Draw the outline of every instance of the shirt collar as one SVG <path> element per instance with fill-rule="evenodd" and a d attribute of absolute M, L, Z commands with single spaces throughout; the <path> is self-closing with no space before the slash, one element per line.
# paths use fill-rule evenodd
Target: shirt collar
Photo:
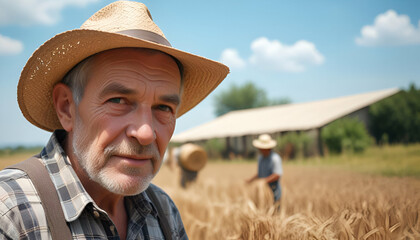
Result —
<path fill-rule="evenodd" d="M 68 223 L 77 219 L 89 203 L 93 204 L 95 208 L 99 208 L 84 188 L 80 180 L 71 165 L 71 163 L 67 155 L 61 145 L 63 142 L 67 134 L 65 130 L 55 130 L 41 153 L 41 158 L 48 171 L 59 197 L 65 218 Z M 145 216 L 150 213 L 156 216 L 156 210 L 150 199 L 144 191 L 143 193 L 130 197 L 126 197 L 126 205 L 128 214 L 132 214 L 137 211 L 140 215 Z"/>

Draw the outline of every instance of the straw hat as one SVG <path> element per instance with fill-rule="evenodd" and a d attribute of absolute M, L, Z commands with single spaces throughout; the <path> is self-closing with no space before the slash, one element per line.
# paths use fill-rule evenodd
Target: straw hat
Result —
<path fill-rule="evenodd" d="M 272 139 L 270 135 L 266 134 L 263 134 L 259 136 L 258 139 L 253 140 L 253 146 L 259 149 L 270 149 L 274 148 L 277 144 L 277 141 Z"/>
<path fill-rule="evenodd" d="M 204 149 L 201 147 L 197 145 L 189 143 L 185 144 L 180 147 L 179 161 L 182 166 L 183 167 L 188 170 L 193 171 L 198 171 L 202 169 L 206 164 L 207 160 L 207 155 Z"/>
<path fill-rule="evenodd" d="M 153 21 L 149 11 L 145 5 L 137 2 L 123 1 L 118 1 L 108 5 L 91 16 L 80 28 L 59 34 L 50 39 L 38 48 L 29 59 L 22 71 L 18 85 L 18 101 L 20 109 L 27 120 L 38 127 L 48 131 L 62 128 L 55 111 L 52 100 L 52 90 L 55 84 L 62 80 L 66 73 L 84 59 L 94 54 L 111 49 L 125 47 L 133 47 L 155 49 L 166 53 L 177 59 L 182 64 L 184 87 L 177 116 L 181 116 L 203 100 L 225 78 L 229 71 L 228 67 L 220 63 L 173 48 L 160 29 Z"/>

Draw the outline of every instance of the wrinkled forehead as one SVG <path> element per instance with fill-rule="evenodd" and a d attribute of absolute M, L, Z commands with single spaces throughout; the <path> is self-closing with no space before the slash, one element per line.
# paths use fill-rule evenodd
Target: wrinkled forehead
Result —
<path fill-rule="evenodd" d="M 153 69 L 158 67 L 162 70 L 167 72 L 171 74 L 175 72 L 182 81 L 182 66 L 177 59 L 163 52 L 156 50 L 152 49 L 140 48 L 118 48 L 101 52 L 95 55 L 93 61 L 93 65 L 104 64 L 109 64 L 117 62 L 122 62 L 135 59 L 139 65 L 149 68 Z"/>
<path fill-rule="evenodd" d="M 91 67 L 89 68 L 85 90 L 86 94 L 93 95 L 103 98 L 116 93 L 134 96 L 139 94 L 143 95 L 148 92 L 152 91 L 158 96 L 167 94 L 176 95 L 177 101 L 179 106 L 182 90 L 178 66 L 172 57 L 162 52 L 144 49 L 117 49 L 115 50 L 103 52 L 95 56 L 91 63 Z"/>

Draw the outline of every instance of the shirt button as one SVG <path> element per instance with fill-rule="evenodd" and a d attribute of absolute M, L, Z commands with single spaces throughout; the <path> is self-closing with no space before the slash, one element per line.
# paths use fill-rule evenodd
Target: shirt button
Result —
<path fill-rule="evenodd" d="M 99 218 L 100 216 L 99 212 L 95 210 L 93 212 L 95 218 Z"/>

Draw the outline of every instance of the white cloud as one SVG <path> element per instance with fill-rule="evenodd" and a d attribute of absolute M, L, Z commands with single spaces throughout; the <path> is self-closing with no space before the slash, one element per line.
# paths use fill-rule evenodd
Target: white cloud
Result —
<path fill-rule="evenodd" d="M 223 51 L 221 55 L 221 59 L 220 61 L 225 64 L 231 68 L 233 68 L 240 69 L 245 67 L 246 66 L 246 62 L 239 56 L 239 54 L 237 50 L 228 48 Z"/>
<path fill-rule="evenodd" d="M 16 24 L 21 25 L 46 24 L 53 24 L 57 22 L 60 18 L 61 10 L 68 6 L 84 6 L 88 4 L 93 2 L 97 2 L 99 0 L 0 0 L 0 25 Z"/>
<path fill-rule="evenodd" d="M 21 53 L 23 49 L 23 43 L 18 40 L 16 40 L 6 36 L 0 35 L 0 55 L 15 55 Z"/>
<path fill-rule="evenodd" d="M 364 26 L 361 30 L 361 37 L 356 38 L 356 43 L 365 46 L 406 45 L 420 44 L 420 20 L 417 28 L 410 22 L 410 18 L 406 15 L 399 15 L 393 10 L 388 10 L 386 13 L 380 14 L 376 17 L 373 25 L 368 25 Z"/>
<path fill-rule="evenodd" d="M 296 72 L 300 72 L 305 70 L 308 65 L 321 65 L 324 61 L 324 56 L 318 51 L 313 43 L 305 40 L 301 40 L 290 46 L 282 44 L 282 43 L 276 40 L 271 41 L 264 36 L 253 41 L 251 45 L 252 55 L 248 61 L 253 64 L 263 68 L 277 71 Z"/>

